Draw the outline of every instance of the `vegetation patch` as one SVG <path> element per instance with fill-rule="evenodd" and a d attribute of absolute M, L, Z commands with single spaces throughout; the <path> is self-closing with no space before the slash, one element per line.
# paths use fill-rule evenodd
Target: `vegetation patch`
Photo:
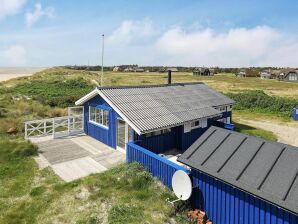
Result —
<path fill-rule="evenodd" d="M 269 131 L 257 128 L 252 127 L 244 124 L 234 122 L 235 126 L 235 130 L 238 132 L 245 134 L 254 136 L 273 141 L 277 141 L 277 136 L 273 133 Z"/>
<path fill-rule="evenodd" d="M 76 79 L 66 79 L 34 80 L 17 85 L 14 89 L 14 93 L 24 95 L 31 97 L 35 100 L 48 105 L 52 107 L 57 106 L 62 107 L 66 107 L 72 105 L 78 99 L 92 90 L 92 85 L 82 78 L 78 78 Z"/>
<path fill-rule="evenodd" d="M 231 98 L 236 102 L 233 109 L 238 110 L 248 110 L 254 112 L 260 112 L 264 113 L 273 114 L 280 117 L 291 117 L 292 115 L 293 108 L 298 105 L 298 100 L 290 98 L 286 98 L 271 96 L 267 95 L 264 91 L 258 90 L 252 90 L 250 91 L 246 91 L 238 93 L 227 93 L 227 96 Z"/>
<path fill-rule="evenodd" d="M 139 206 L 130 205 L 126 205 L 120 204 L 121 205 L 116 205 L 112 207 L 109 211 L 108 215 L 108 219 L 110 223 L 119 224 L 134 223 L 138 224 L 143 222 L 144 214 L 144 208 Z"/>

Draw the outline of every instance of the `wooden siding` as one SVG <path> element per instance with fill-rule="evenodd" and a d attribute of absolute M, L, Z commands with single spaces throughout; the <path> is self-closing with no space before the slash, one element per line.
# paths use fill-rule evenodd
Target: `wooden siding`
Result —
<path fill-rule="evenodd" d="M 88 135 L 92 137 L 113 148 L 116 148 L 116 124 L 117 126 L 116 119 L 117 115 L 115 111 L 111 109 L 109 111 L 109 124 L 108 128 L 102 127 L 93 123 L 89 122 L 89 106 L 93 106 L 95 107 L 99 105 L 105 105 L 106 107 L 110 107 L 109 106 L 100 96 L 96 96 L 84 104 L 84 132 Z"/>
<path fill-rule="evenodd" d="M 193 170 L 191 171 L 194 188 L 192 198 L 192 203 L 194 207 L 204 210 L 208 216 L 214 223 L 221 224 L 294 224 L 298 223 L 298 217 L 295 215 L 273 205 L 256 197 L 224 183 L 198 171 Z"/>
<path fill-rule="evenodd" d="M 178 170 L 182 170 L 188 173 L 189 173 L 189 170 L 158 155 L 146 149 L 131 142 L 129 142 L 126 146 L 126 159 L 128 163 L 133 162 L 135 161 L 141 163 L 146 169 L 148 171 L 154 176 L 158 177 L 163 183 L 171 189 L 172 189 L 172 177 L 174 173 Z"/>

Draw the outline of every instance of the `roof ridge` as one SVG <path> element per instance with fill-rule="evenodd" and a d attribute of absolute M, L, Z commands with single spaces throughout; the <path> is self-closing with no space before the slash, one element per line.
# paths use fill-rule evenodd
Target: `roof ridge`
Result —
<path fill-rule="evenodd" d="M 193 85 L 202 84 L 206 85 L 202 82 L 187 82 L 183 83 L 179 83 L 165 84 L 160 84 L 144 85 L 135 85 L 123 86 L 105 86 L 102 87 L 100 86 L 95 87 L 100 90 L 103 89 L 118 89 L 135 88 L 146 88 L 161 87 L 174 86 L 178 86 Z"/>

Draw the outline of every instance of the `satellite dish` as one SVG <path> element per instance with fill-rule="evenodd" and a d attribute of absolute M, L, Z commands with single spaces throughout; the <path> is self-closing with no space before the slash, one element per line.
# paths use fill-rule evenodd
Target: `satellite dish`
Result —
<path fill-rule="evenodd" d="M 172 187 L 175 194 L 180 200 L 188 200 L 190 197 L 192 193 L 192 183 L 190 178 L 188 174 L 185 172 L 181 170 L 179 170 L 175 172 L 172 178 Z"/>

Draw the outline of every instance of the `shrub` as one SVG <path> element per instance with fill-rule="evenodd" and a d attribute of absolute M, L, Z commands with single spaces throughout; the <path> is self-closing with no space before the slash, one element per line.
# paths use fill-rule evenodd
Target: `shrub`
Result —
<path fill-rule="evenodd" d="M 13 89 L 15 93 L 29 96 L 43 104 L 47 104 L 53 107 L 57 106 L 61 107 L 65 107 L 71 105 L 78 99 L 83 95 L 89 92 L 93 87 L 87 81 L 82 78 L 70 79 L 63 79 L 63 77 L 59 78 L 55 77 L 55 79 L 33 80 L 32 81 L 19 84 Z"/>
<path fill-rule="evenodd" d="M 31 190 L 30 195 L 31 196 L 33 197 L 41 195 L 46 191 L 46 188 L 43 186 L 38 186 L 40 187 L 36 187 Z"/>
<path fill-rule="evenodd" d="M 270 96 L 264 93 L 263 91 L 259 90 L 254 90 L 252 91 L 246 91 L 239 93 L 230 93 L 226 94 L 236 102 L 233 109 L 244 110 L 249 110 L 258 112 L 262 112 L 275 114 L 278 116 L 290 117 L 292 113 L 293 108 L 298 105 L 298 100 L 289 98 L 285 98 Z"/>
<path fill-rule="evenodd" d="M 145 171 L 142 171 L 137 173 L 133 176 L 132 183 L 132 187 L 135 189 L 143 189 L 149 187 L 153 179 L 151 174 Z"/>

